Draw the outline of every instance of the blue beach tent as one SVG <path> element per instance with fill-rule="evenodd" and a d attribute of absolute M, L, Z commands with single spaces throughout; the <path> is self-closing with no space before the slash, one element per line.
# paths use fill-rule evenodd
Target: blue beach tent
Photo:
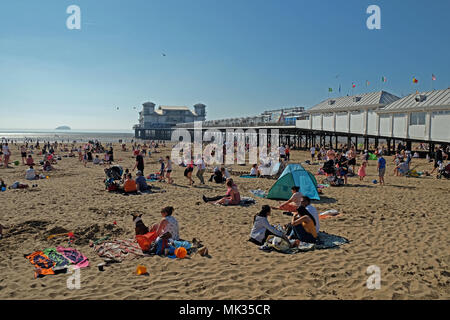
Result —
<path fill-rule="evenodd" d="M 317 189 L 317 182 L 313 174 L 306 170 L 299 164 L 289 164 L 275 183 L 268 192 L 267 199 L 273 199 L 288 200 L 292 195 L 291 187 L 296 186 L 300 187 L 300 191 L 303 195 L 307 196 L 311 199 L 320 200 L 320 198 Z"/>

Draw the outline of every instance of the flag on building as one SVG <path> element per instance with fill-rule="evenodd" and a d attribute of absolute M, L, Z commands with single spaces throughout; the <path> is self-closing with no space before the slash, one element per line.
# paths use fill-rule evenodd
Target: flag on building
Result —
<path fill-rule="evenodd" d="M 432 76 L 432 81 L 436 81 L 436 77 L 433 73 Z"/>
<path fill-rule="evenodd" d="M 387 82 L 386 76 L 385 78 L 383 75 L 382 80 L 382 82 Z"/>
<path fill-rule="evenodd" d="M 366 81 L 366 86 L 369 86 L 370 84 L 370 83 L 367 79 Z"/>
<path fill-rule="evenodd" d="M 352 84 L 352 88 L 355 88 L 356 86 L 353 82 Z"/>
<path fill-rule="evenodd" d="M 418 81 L 414 76 L 413 79 L 413 83 L 418 83 Z"/>
<path fill-rule="evenodd" d="M 332 88 L 328 88 L 328 91 L 331 92 L 333 91 Z"/>
<path fill-rule="evenodd" d="M 339 85 L 339 93 L 341 93 L 341 85 Z"/>

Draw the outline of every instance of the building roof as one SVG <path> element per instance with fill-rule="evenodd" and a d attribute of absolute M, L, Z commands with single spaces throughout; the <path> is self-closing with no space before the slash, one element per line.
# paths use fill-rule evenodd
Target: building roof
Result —
<path fill-rule="evenodd" d="M 340 111 L 356 110 L 373 107 L 378 107 L 386 105 L 396 101 L 400 99 L 400 98 L 394 95 L 384 91 L 380 91 L 376 92 L 372 92 L 358 95 L 351 96 L 347 96 L 335 98 L 330 98 L 323 101 L 318 104 L 307 110 L 309 112 L 320 112 L 327 111 L 331 112 Z"/>
<path fill-rule="evenodd" d="M 428 109 L 450 109 L 450 88 L 446 89 L 418 93 L 414 93 L 407 96 L 388 105 L 378 112 L 384 113 L 391 112 L 403 112 L 412 110 L 416 110 L 418 111 Z"/>

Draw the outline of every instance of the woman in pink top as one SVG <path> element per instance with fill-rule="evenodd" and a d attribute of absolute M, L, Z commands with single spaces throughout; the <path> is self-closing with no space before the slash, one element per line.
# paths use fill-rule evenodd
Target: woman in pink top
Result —
<path fill-rule="evenodd" d="M 226 196 L 221 199 L 214 204 L 235 205 L 241 204 L 240 203 L 240 194 L 237 187 L 234 183 L 232 179 L 227 179 L 226 184 L 228 188 L 227 191 Z"/>

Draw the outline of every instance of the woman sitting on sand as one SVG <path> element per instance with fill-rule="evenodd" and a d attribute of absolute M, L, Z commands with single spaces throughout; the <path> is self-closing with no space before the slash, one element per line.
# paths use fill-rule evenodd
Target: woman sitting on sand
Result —
<path fill-rule="evenodd" d="M 172 215 L 175 208 L 169 206 L 162 209 L 161 212 L 163 219 L 158 223 L 149 228 L 149 232 L 156 232 L 157 236 L 159 237 L 168 232 L 171 234 L 171 239 L 175 240 L 179 240 L 179 226 L 177 221 Z"/>
<path fill-rule="evenodd" d="M 272 209 L 279 210 L 283 210 L 287 212 L 297 212 L 298 207 L 301 205 L 301 200 L 303 196 L 301 192 L 299 192 L 300 188 L 297 186 L 293 186 L 291 189 L 292 195 L 290 199 L 282 203 L 281 203 L 279 207 L 272 207 Z"/>
<path fill-rule="evenodd" d="M 226 184 L 228 188 L 225 196 L 207 197 L 203 195 L 203 201 L 207 203 L 210 202 L 214 202 L 214 204 L 225 204 L 225 202 L 233 202 L 227 205 L 238 204 L 240 203 L 240 195 L 236 185 L 234 183 L 232 179 L 230 178 L 231 179 L 227 179 Z M 234 196 L 234 201 L 230 201 L 232 200 Z"/>
<path fill-rule="evenodd" d="M 51 171 L 53 168 L 48 160 L 46 161 L 45 162 L 43 166 L 43 170 L 46 171 Z"/>
<path fill-rule="evenodd" d="M 132 193 L 137 192 L 137 187 L 136 183 L 132 178 L 132 177 L 131 173 L 128 173 L 127 177 L 124 183 L 123 190 L 126 193 Z"/>
<path fill-rule="evenodd" d="M 254 243 L 258 245 L 263 245 L 269 235 L 273 235 L 284 238 L 285 240 L 289 241 L 284 233 L 271 225 L 268 220 L 268 216 L 270 215 L 271 208 L 267 205 L 263 205 L 261 210 L 258 214 L 254 216 L 253 222 L 253 226 L 251 230 L 250 237 L 249 241 Z"/>
<path fill-rule="evenodd" d="M 28 157 L 26 161 L 26 165 L 30 166 L 34 166 L 35 165 L 34 160 L 32 157 L 32 155 L 28 155 Z"/>
<path fill-rule="evenodd" d="M 232 205 L 239 205 L 240 203 L 240 194 L 236 185 L 230 177 L 226 182 L 227 187 L 228 187 L 227 191 L 226 196 L 216 202 L 215 204 Z"/>

